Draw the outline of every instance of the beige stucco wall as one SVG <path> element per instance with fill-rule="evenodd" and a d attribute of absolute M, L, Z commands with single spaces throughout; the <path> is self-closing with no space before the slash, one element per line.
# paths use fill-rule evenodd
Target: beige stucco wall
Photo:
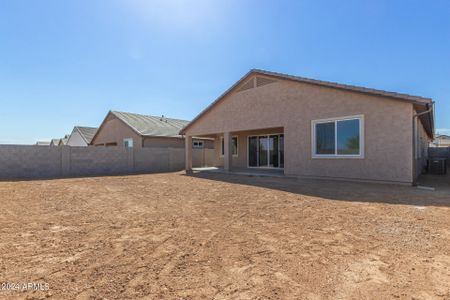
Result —
<path fill-rule="evenodd" d="M 146 147 L 165 147 L 180 148 L 184 148 L 184 139 L 182 138 L 159 137 L 144 137 L 143 142 L 143 146 Z"/>
<path fill-rule="evenodd" d="M 143 140 L 143 146 L 146 147 L 165 147 L 180 148 L 184 148 L 185 146 L 184 138 L 180 137 L 181 138 L 163 137 L 144 137 Z M 214 142 L 215 141 L 202 139 L 204 143 L 204 148 L 209 149 L 213 149 L 214 147 Z M 198 139 L 193 139 L 196 140 Z"/>
<path fill-rule="evenodd" d="M 412 182 L 412 124 L 413 106 L 409 103 L 376 96 L 284 80 L 280 80 L 264 86 L 230 94 L 219 104 L 215 106 L 187 130 L 186 135 L 211 135 L 232 132 L 246 131 L 264 128 L 283 128 L 285 137 L 285 174 L 298 176 L 321 177 L 333 177 L 353 179 L 406 182 Z M 312 158 L 311 141 L 311 120 L 349 116 L 364 115 L 364 159 L 339 158 L 327 159 Z M 240 148 L 245 147 L 243 156 L 233 161 L 235 167 L 246 167 L 246 134 L 242 133 Z"/>
<path fill-rule="evenodd" d="M 90 144 L 99 145 L 116 142 L 118 146 L 122 146 L 124 138 L 133 138 L 133 146 L 136 148 L 142 148 L 142 140 L 141 136 L 136 133 L 129 127 L 124 124 L 121 120 L 114 116 L 115 115 L 110 114 L 106 119 L 103 125 L 99 129 L 96 136 Z"/>

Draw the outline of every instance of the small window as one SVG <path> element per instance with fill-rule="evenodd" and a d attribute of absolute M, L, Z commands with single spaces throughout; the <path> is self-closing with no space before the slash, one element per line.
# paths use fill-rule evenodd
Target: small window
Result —
<path fill-rule="evenodd" d="M 313 157 L 363 157 L 363 116 L 345 118 L 312 121 L 312 135 Z"/>
<path fill-rule="evenodd" d="M 204 148 L 204 142 L 202 141 L 193 141 L 193 148 L 197 148 L 199 149 Z"/>
<path fill-rule="evenodd" d="M 133 140 L 132 138 L 128 138 L 123 140 L 123 144 L 125 148 L 133 148 Z"/>
<path fill-rule="evenodd" d="M 233 136 L 231 139 L 232 143 L 232 155 L 234 156 L 238 156 L 238 138 L 237 136 Z M 221 137 L 221 156 L 224 156 L 224 139 L 225 138 Z"/>

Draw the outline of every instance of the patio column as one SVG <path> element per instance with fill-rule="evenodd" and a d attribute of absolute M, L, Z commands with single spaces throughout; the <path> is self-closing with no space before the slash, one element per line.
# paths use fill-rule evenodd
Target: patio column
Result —
<path fill-rule="evenodd" d="M 232 166 L 232 150 L 231 133 L 229 132 L 225 132 L 224 135 L 224 168 L 226 171 L 230 171 Z"/>
<path fill-rule="evenodd" d="M 185 139 L 185 168 L 186 174 L 191 174 L 192 172 L 192 136 L 187 136 L 186 134 Z"/>

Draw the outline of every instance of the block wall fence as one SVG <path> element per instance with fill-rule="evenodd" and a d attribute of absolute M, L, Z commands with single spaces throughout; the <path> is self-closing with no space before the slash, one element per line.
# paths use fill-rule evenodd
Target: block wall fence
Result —
<path fill-rule="evenodd" d="M 0 145 L 0 179 L 23 179 L 56 178 L 89 176 L 112 175 L 180 171 L 185 168 L 185 156 L 183 148 L 134 148 L 112 147 L 72 147 L 68 146 L 58 147 L 14 145 Z M 193 164 L 197 167 L 210 166 L 214 165 L 214 149 L 193 149 Z"/>

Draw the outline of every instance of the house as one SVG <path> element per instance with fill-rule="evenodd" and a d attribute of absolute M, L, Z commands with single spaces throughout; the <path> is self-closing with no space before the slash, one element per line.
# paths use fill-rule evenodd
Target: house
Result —
<path fill-rule="evenodd" d="M 50 141 L 37 141 L 35 145 L 40 146 L 50 146 Z"/>
<path fill-rule="evenodd" d="M 68 138 L 66 144 L 68 146 L 87 146 L 91 143 L 92 139 L 97 131 L 97 128 L 91 127 L 79 126 L 75 126 L 72 131 L 72 132 Z"/>
<path fill-rule="evenodd" d="M 60 141 L 60 139 L 52 139 L 50 142 L 50 146 L 58 146 Z"/>
<path fill-rule="evenodd" d="M 170 118 L 162 116 L 154 116 L 114 111 L 110 111 L 107 115 L 96 133 L 92 139 L 91 145 L 100 146 L 119 146 L 140 148 L 153 147 L 159 147 L 184 148 L 184 139 L 178 132 L 189 123 L 189 121 Z M 206 139 L 194 139 L 193 147 L 198 148 L 213 148 L 213 141 Z"/>
<path fill-rule="evenodd" d="M 450 147 L 450 136 L 448 135 L 436 135 L 435 139 L 433 140 L 431 145 L 434 147 Z"/>
<path fill-rule="evenodd" d="M 66 134 L 63 139 L 62 137 L 59 142 L 58 146 L 63 146 L 67 145 L 68 140 L 70 136 L 69 134 Z"/>
<path fill-rule="evenodd" d="M 192 172 L 192 153 L 190 145 L 193 136 L 214 138 L 216 153 L 215 165 L 229 171 L 244 169 L 248 171 L 252 169 L 278 171 L 290 176 L 402 183 L 413 184 L 425 164 L 427 146 L 433 137 L 434 127 L 433 103 L 431 99 L 403 94 L 316 80 L 255 69 L 250 71 L 203 111 L 191 122 L 179 132 L 186 137 L 186 172 Z"/>

